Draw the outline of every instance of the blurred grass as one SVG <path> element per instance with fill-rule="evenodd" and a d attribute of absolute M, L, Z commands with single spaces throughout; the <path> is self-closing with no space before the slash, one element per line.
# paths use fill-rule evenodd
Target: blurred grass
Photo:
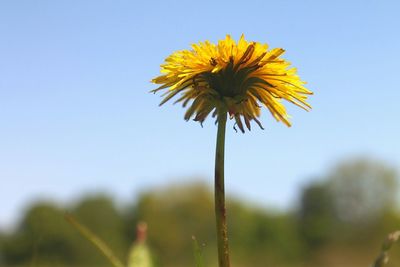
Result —
<path fill-rule="evenodd" d="M 145 235 L 140 240 L 136 240 L 132 245 L 129 252 L 127 263 L 126 265 L 122 263 L 122 261 L 116 257 L 114 253 L 108 246 L 105 241 L 102 240 L 95 234 L 89 229 L 76 220 L 71 214 L 66 214 L 65 217 L 68 222 L 73 226 L 89 241 L 105 256 L 114 267 L 153 267 L 150 252 L 145 242 L 145 237 L 146 233 L 141 233 Z M 138 228 L 143 231 L 143 227 Z M 145 231 L 147 230 L 147 225 Z"/>
<path fill-rule="evenodd" d="M 114 267 L 125 267 L 121 260 L 120 260 L 116 257 L 114 253 L 103 240 L 102 240 L 89 229 L 80 223 L 70 214 L 66 214 L 65 217 L 68 222 L 73 226 L 89 241 L 96 247 L 97 247 L 102 254 L 107 258 Z"/>
<path fill-rule="evenodd" d="M 133 203 L 128 203 L 122 208 L 117 208 L 112 198 L 102 195 L 93 195 L 85 197 L 71 205 L 62 207 L 50 202 L 33 203 L 27 210 L 14 232 L 0 233 L 0 267 L 45 267 L 49 266 L 72 267 L 109 267 L 110 263 L 106 259 L 111 260 L 113 266 L 119 267 L 136 264 L 148 265 L 145 259 L 150 258 L 154 267 L 216 267 L 215 230 L 213 212 L 213 196 L 208 187 L 197 184 L 175 186 L 144 192 Z M 398 176 L 392 169 L 381 162 L 358 161 L 346 162 L 322 177 L 303 187 L 299 195 L 297 205 L 286 211 L 277 211 L 253 206 L 237 199 L 229 198 L 228 215 L 233 267 L 370 267 L 381 249 L 382 238 L 400 227 L 400 216 L 396 200 Z M 134 241 L 139 237 L 135 227 L 141 221 L 148 221 L 149 231 L 146 248 Z M 390 247 L 390 260 L 385 267 L 400 267 L 400 246 L 393 243 Z M 77 218 L 71 223 L 99 249 L 87 242 L 63 218 L 66 209 Z M 201 242 L 201 246 L 191 237 L 196 236 Z M 387 249 L 383 253 L 387 256 Z"/>
<path fill-rule="evenodd" d="M 389 261 L 389 252 L 393 245 L 399 240 L 400 236 L 400 231 L 395 231 L 397 232 L 390 233 L 387 237 L 382 246 L 380 255 L 377 258 L 372 266 L 373 267 L 382 267 L 388 263 Z"/>
<path fill-rule="evenodd" d="M 192 236 L 193 244 L 194 257 L 195 261 L 195 266 L 198 267 L 205 267 L 204 264 L 202 253 L 202 250 L 198 243 L 198 242 L 195 236 Z"/>

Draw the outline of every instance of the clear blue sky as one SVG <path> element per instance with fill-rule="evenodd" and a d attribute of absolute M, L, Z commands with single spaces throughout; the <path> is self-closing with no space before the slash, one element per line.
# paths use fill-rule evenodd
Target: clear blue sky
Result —
<path fill-rule="evenodd" d="M 223 38 L 229 32 L 236 40 L 243 32 L 248 39 L 268 43 L 272 47 L 284 47 L 287 51 L 284 57 L 292 62 L 315 95 L 309 99 L 314 109 L 308 113 L 290 106 L 293 128 L 276 123 L 266 111 L 262 118 L 266 130 L 255 129 L 244 135 L 234 132 L 230 122 L 227 139 L 226 179 L 228 195 L 237 195 L 264 206 L 287 207 L 294 204 L 299 188 L 310 179 L 323 173 L 338 160 L 359 155 L 367 155 L 388 161 L 397 168 L 400 164 L 399 82 L 400 42 L 399 1 L 233 1 L 19 1 L 0 2 L 0 227 L 12 224 L 23 207 L 38 197 L 65 201 L 86 192 L 105 190 L 123 200 L 133 199 L 136 193 L 143 189 L 194 179 L 212 184 L 216 128 L 210 119 L 202 128 L 197 123 L 183 121 L 183 108 L 168 104 L 158 108 L 160 96 L 147 93 L 155 87 L 148 81 L 159 73 L 159 65 L 167 55 L 176 50 L 189 48 L 189 44 L 207 39 L 213 41 Z"/>

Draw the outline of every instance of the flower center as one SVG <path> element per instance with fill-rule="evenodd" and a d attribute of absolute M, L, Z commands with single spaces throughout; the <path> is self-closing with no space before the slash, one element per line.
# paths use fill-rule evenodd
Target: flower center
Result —
<path fill-rule="evenodd" d="M 208 72 L 201 74 L 201 75 L 211 88 L 218 92 L 222 97 L 229 97 L 233 98 L 239 96 L 243 96 L 249 88 L 248 79 L 249 74 L 256 68 L 252 67 L 244 68 L 239 68 L 239 65 L 234 65 L 231 59 L 226 67 L 215 73 Z"/>

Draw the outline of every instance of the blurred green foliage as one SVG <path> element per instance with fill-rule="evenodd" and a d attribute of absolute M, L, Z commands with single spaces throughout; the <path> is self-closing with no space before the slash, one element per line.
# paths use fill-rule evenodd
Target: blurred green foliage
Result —
<path fill-rule="evenodd" d="M 397 202 L 397 174 L 393 169 L 382 163 L 369 160 L 352 160 L 338 165 L 325 175 L 316 179 L 301 190 L 298 203 L 292 210 L 278 212 L 252 206 L 235 199 L 229 199 L 228 204 L 229 235 L 233 261 L 236 267 L 261 267 L 270 266 L 297 267 L 304 266 L 347 267 L 369 266 L 379 251 L 381 242 L 386 234 L 400 228 L 400 218 Z M 196 266 L 193 251 L 193 242 L 192 235 L 196 237 L 204 266 L 216 266 L 216 245 L 214 223 L 213 194 L 209 187 L 199 184 L 178 186 L 144 192 L 134 201 L 118 209 L 110 196 L 94 195 L 86 197 L 67 207 L 60 207 L 51 203 L 36 203 L 28 209 L 14 232 L 0 234 L 0 266 L 75 266 L 96 267 L 110 266 L 106 258 L 63 219 L 65 212 L 70 212 L 84 225 L 101 238 L 125 262 L 134 256 L 128 251 L 136 237 L 136 226 L 141 220 L 148 223 L 148 239 L 146 244 L 151 250 L 151 254 L 156 266 L 175 267 Z M 400 265 L 399 248 L 394 247 L 389 267 Z M 134 255 L 144 255 L 139 247 Z"/>

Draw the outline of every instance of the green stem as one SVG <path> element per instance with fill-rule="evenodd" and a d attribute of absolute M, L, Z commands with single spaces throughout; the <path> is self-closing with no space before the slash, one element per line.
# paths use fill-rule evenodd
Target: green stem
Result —
<path fill-rule="evenodd" d="M 217 237 L 218 251 L 219 267 L 230 267 L 229 253 L 228 242 L 227 227 L 226 216 L 225 197 L 224 180 L 224 161 L 225 139 L 225 133 L 227 117 L 227 113 L 226 110 L 221 110 L 218 115 L 218 128 L 216 146 L 215 169 L 215 213 L 216 217 Z"/>

